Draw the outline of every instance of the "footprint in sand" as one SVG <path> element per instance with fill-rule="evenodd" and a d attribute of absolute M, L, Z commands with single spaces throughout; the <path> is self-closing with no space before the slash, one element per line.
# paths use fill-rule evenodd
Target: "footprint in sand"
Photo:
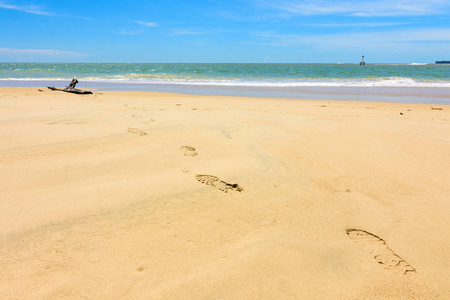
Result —
<path fill-rule="evenodd" d="M 190 146 L 181 146 L 180 149 L 184 151 L 184 156 L 189 156 L 194 157 L 198 155 L 198 153 L 197 153 L 195 148 Z"/>
<path fill-rule="evenodd" d="M 218 177 L 210 175 L 201 175 L 197 174 L 195 177 L 198 181 L 204 184 L 210 185 L 226 193 L 229 191 L 236 191 L 240 192 L 243 191 L 243 187 L 242 189 L 238 184 L 230 184 L 219 179 Z"/>
<path fill-rule="evenodd" d="M 128 128 L 128 132 L 132 133 L 136 135 L 142 136 L 146 136 L 148 134 L 144 132 L 139 129 L 135 128 Z"/>
<path fill-rule="evenodd" d="M 155 122 L 155 120 L 154 119 L 150 119 L 150 120 L 142 122 L 140 123 L 143 124 L 147 124 Z"/>
<path fill-rule="evenodd" d="M 398 273 L 405 274 L 416 273 L 415 269 L 388 247 L 385 241 L 379 237 L 373 234 L 363 230 L 355 229 L 347 229 L 347 234 L 355 243 L 359 244 L 368 250 L 370 254 L 374 256 L 378 263 L 382 265 L 386 268 Z"/>

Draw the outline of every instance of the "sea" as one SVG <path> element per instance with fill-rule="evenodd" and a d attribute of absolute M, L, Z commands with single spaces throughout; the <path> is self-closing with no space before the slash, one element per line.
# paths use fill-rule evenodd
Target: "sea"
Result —
<path fill-rule="evenodd" d="M 328 64 L 316 63 L 312 64 L 232 63 L 0 63 L 0 87 L 43 87 L 48 86 L 63 87 L 69 84 L 74 75 L 79 80 L 77 88 L 94 90 L 147 91 L 166 92 L 205 95 L 222 95 L 303 99 L 380 101 L 414 103 L 427 103 L 450 104 L 450 65 L 417 63 L 405 64 L 369 64 L 364 65 L 343 63 Z"/>

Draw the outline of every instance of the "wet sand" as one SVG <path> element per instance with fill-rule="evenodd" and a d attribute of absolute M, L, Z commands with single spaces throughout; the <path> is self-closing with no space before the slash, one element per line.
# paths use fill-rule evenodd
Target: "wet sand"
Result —
<path fill-rule="evenodd" d="M 121 91 L 174 93 L 190 95 L 248 97 L 271 98 L 323 100 L 360 101 L 436 104 L 441 104 L 450 105 L 450 93 L 448 87 L 423 86 L 381 86 L 377 85 L 359 86 L 285 86 L 280 86 L 248 85 L 250 86 L 191 83 L 160 83 L 138 82 L 104 81 L 95 81 L 83 80 L 78 87 L 84 89 L 102 91 Z M 0 79 L 0 88 L 5 87 L 31 87 L 54 86 L 65 87 L 71 80 L 10 80 Z"/>
<path fill-rule="evenodd" d="M 450 293 L 449 225 L 450 165 L 450 105 L 371 102 L 303 100 L 215 96 L 201 96 L 144 92 L 96 92 L 92 95 L 78 95 L 37 88 L 0 88 L 0 238 L 0 299 L 122 298 L 131 299 L 184 299 L 188 298 L 283 299 L 307 298 L 380 299 L 446 298 Z"/>

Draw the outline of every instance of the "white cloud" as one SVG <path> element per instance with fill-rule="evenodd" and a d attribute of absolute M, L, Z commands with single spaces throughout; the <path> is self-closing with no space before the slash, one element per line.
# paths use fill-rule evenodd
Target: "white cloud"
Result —
<path fill-rule="evenodd" d="M 88 56 L 88 54 L 78 52 L 70 51 L 66 51 L 50 49 L 20 49 L 4 48 L 0 48 L 0 61 L 25 62 L 61 62 L 74 61 Z"/>
<path fill-rule="evenodd" d="M 303 26 L 318 27 L 351 27 L 355 28 L 356 27 L 366 27 L 370 28 L 377 27 L 390 27 L 394 26 L 407 25 L 412 23 L 402 22 L 365 22 L 361 23 L 357 22 L 358 23 L 327 23 L 319 24 L 321 23 L 313 24 L 315 23 L 299 24 Z"/>
<path fill-rule="evenodd" d="M 132 22 L 142 25 L 146 27 L 156 27 L 157 25 L 156 23 L 152 22 L 136 21 L 132 21 Z"/>
<path fill-rule="evenodd" d="M 450 2 L 446 0 L 418 0 L 414 1 L 406 0 L 357 0 L 359 1 L 351 0 L 340 1 L 328 0 L 298 0 L 294 1 L 287 1 L 276 4 L 278 5 L 271 8 L 277 8 L 295 15 L 344 15 L 366 17 L 389 16 L 408 16 L 425 15 L 446 14 L 450 6 Z"/>
<path fill-rule="evenodd" d="M 0 8 L 15 10 L 33 14 L 50 16 L 55 15 L 45 10 L 41 7 L 36 5 L 22 5 L 8 4 L 10 3 L 4 1 L 0 1 Z"/>
<path fill-rule="evenodd" d="M 81 56 L 85 56 L 88 54 L 78 52 L 70 51 L 66 51 L 50 49 L 18 49 L 4 48 L 0 48 L 0 54 L 7 55 L 19 55 L 28 54 L 46 56 L 70 56 L 74 57 Z"/>
<path fill-rule="evenodd" d="M 304 46 L 316 47 L 332 49 L 341 48 L 359 48 L 382 47 L 386 45 L 415 44 L 425 45 L 426 44 L 437 44 L 448 45 L 450 41 L 450 29 L 444 28 L 440 29 L 425 29 L 403 30 L 382 31 L 370 33 L 325 34 L 312 35 L 296 34 L 275 34 L 271 32 L 262 33 L 258 33 L 257 36 L 264 41 L 261 43 L 253 43 L 266 45 L 287 47 Z"/>

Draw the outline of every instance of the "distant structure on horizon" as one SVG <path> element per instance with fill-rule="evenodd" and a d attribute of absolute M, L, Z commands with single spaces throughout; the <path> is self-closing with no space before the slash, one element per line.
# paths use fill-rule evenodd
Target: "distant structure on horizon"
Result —
<path fill-rule="evenodd" d="M 360 65 L 365 65 L 364 56 L 363 54 L 362 58 L 362 62 L 361 60 Z"/>
<path fill-rule="evenodd" d="M 436 64 L 450 64 L 450 61 L 436 61 Z"/>

